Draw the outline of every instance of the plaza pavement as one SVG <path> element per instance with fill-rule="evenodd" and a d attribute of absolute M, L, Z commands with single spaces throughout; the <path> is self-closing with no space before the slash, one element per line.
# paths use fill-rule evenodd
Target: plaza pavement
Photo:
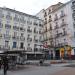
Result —
<path fill-rule="evenodd" d="M 71 62 L 67 63 L 65 63 L 59 64 L 61 63 L 57 64 L 51 64 L 51 67 L 50 65 L 48 66 L 41 66 L 37 65 L 39 66 L 35 65 L 23 65 L 23 68 L 18 69 L 18 68 L 13 70 L 9 70 L 7 74 L 8 75 L 75 75 L 75 67 L 63 67 L 67 65 L 75 64 L 72 60 Z M 0 75 L 3 75 L 3 70 L 0 70 Z M 50 64 L 50 61 L 46 61 L 44 62 Z M 36 61 L 37 64 L 39 61 Z M 29 61 L 27 62 L 31 62 L 33 61 Z M 32 62 L 35 63 L 35 61 Z"/>
<path fill-rule="evenodd" d="M 55 65 L 47 66 L 39 66 L 29 65 L 25 65 L 25 68 L 23 69 L 16 70 L 12 70 L 8 71 L 7 75 L 51 75 L 55 74 L 56 75 L 56 73 L 63 71 L 66 69 L 68 69 L 68 67 L 63 67 L 64 65 L 68 65 L 66 64 L 58 64 L 60 65 L 56 64 Z M 0 70 L 0 75 L 3 75 L 3 70 Z"/>
<path fill-rule="evenodd" d="M 72 67 L 65 69 L 52 74 L 49 75 L 75 75 L 75 68 L 70 68 Z"/>

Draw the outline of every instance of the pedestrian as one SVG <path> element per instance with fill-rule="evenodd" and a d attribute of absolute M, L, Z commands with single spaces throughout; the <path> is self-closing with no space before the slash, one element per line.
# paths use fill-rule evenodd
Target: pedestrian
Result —
<path fill-rule="evenodd" d="M 3 63 L 4 71 L 4 75 L 7 75 L 8 65 L 8 60 L 6 56 L 3 56 Z"/>

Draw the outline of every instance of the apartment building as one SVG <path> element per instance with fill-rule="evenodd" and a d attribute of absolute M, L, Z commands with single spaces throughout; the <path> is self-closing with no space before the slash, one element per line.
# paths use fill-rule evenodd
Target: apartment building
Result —
<path fill-rule="evenodd" d="M 41 36 L 43 25 L 43 20 L 40 19 L 35 16 L 31 15 L 18 11 L 14 10 L 15 9 L 11 9 L 4 7 L 0 7 L 0 52 L 3 51 L 19 51 L 17 50 L 21 51 L 24 50 L 22 51 L 26 51 L 26 53 L 30 55 L 33 54 L 32 56 L 34 56 L 35 53 L 35 55 L 38 54 L 36 55 L 42 54 L 42 50 L 40 46 L 41 45 L 43 44 L 41 42 L 42 38 L 42 34 Z M 33 58 L 30 56 L 29 56 L 29 57 Z"/>
<path fill-rule="evenodd" d="M 59 2 L 59 3 L 56 4 L 49 7 L 45 10 L 44 9 L 44 13 L 42 13 L 44 17 L 44 24 L 43 35 L 43 39 L 44 37 L 43 43 L 47 43 L 48 47 L 48 52 L 50 57 L 53 58 L 59 59 L 61 55 L 60 51 L 60 47 L 64 47 L 67 46 L 67 45 L 72 47 L 71 54 L 74 58 L 75 54 L 75 31 L 74 16 L 75 0 L 72 0 L 64 4 Z M 65 57 L 67 54 L 66 49 L 65 51 Z"/>

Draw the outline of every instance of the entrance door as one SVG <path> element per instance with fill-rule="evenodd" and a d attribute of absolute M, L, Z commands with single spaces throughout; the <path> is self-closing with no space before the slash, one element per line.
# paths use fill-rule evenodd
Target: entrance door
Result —
<path fill-rule="evenodd" d="M 61 51 L 57 50 L 55 52 L 55 57 L 57 60 L 60 59 L 60 52 Z"/>

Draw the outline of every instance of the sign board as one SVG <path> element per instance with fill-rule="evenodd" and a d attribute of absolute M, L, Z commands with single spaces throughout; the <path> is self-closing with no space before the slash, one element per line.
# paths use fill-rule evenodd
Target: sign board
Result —
<path fill-rule="evenodd" d="M 43 47 L 48 48 L 47 42 L 45 42 L 43 46 Z"/>

